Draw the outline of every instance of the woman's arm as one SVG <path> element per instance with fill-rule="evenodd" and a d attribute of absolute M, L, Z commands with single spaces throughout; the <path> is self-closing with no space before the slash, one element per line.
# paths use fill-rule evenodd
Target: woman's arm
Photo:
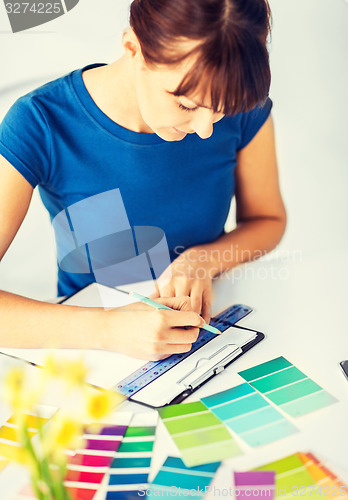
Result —
<path fill-rule="evenodd" d="M 41 348 L 91 348 L 111 350 L 146 359 L 159 359 L 174 353 L 189 351 L 192 343 L 198 338 L 199 329 L 204 323 L 201 317 L 191 310 L 190 299 L 186 297 L 164 299 L 160 302 L 177 311 L 157 310 L 140 303 L 133 304 L 107 312 L 100 308 L 85 308 L 51 304 L 0 291 L 0 347 Z M 33 190 L 31 185 L 0 155 L 0 260 L 2 259 L 16 234 L 28 210 Z"/>
<path fill-rule="evenodd" d="M 241 263 L 260 257 L 275 248 L 283 236 L 286 226 L 286 213 L 280 190 L 276 154 L 273 121 L 271 115 L 251 142 L 238 153 L 237 166 L 235 171 L 236 189 L 237 227 L 214 242 L 188 251 L 187 257 L 195 260 L 196 255 L 203 254 L 207 256 L 207 268 L 212 277 Z"/>
<path fill-rule="evenodd" d="M 221 273 L 236 266 L 241 263 L 260 257 L 276 247 L 281 239 L 286 227 L 286 214 L 280 191 L 276 155 L 273 121 L 270 116 L 250 143 L 238 153 L 237 164 L 235 175 L 236 183 L 237 227 L 232 231 L 223 235 L 214 242 L 188 249 L 171 264 L 172 279 L 160 289 L 160 296 L 184 295 L 190 295 L 193 309 L 209 321 L 210 317 L 212 278 Z"/>
<path fill-rule="evenodd" d="M 55 305 L 33 300 L 0 290 L 0 346 L 5 347 L 18 347 L 31 348 L 49 346 L 54 347 L 92 347 L 95 343 L 94 339 L 83 326 L 87 320 L 93 320 L 95 313 L 88 311 L 83 311 L 78 308 L 59 307 Z M 0 262 L 7 251 L 23 221 L 28 210 L 32 196 L 33 188 L 11 164 L 4 158 L 0 156 Z"/>

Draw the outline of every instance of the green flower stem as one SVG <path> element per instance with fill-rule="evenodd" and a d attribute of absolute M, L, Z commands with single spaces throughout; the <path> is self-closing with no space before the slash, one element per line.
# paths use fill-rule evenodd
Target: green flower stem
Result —
<path fill-rule="evenodd" d="M 46 457 L 44 455 L 40 463 L 41 464 L 42 478 L 45 483 L 49 489 L 51 496 L 52 500 L 61 500 L 58 498 L 56 498 L 56 494 L 52 477 L 49 468 L 49 463 Z M 44 440 L 43 431 L 43 427 L 41 418 L 42 418 L 39 411 L 37 411 L 38 423 L 38 432 L 40 440 L 42 446 Z"/>
<path fill-rule="evenodd" d="M 38 474 L 38 478 L 44 482 L 49 488 L 52 492 L 50 485 L 50 475 L 47 477 L 45 469 L 40 461 L 37 456 L 34 449 L 29 435 L 28 429 L 25 424 L 21 428 L 24 445 L 34 460 Z M 41 491 L 38 485 L 36 480 L 32 476 L 32 482 L 34 487 L 36 491 L 39 490 L 39 500 L 52 500 L 52 497 L 50 498 L 49 494 Z"/>
<path fill-rule="evenodd" d="M 44 478 L 45 481 L 50 491 L 53 500 L 62 500 L 62 498 L 60 492 L 59 484 L 57 484 L 52 476 L 50 469 L 49 463 L 47 457 L 44 457 L 41 463 L 42 463 L 42 467 Z"/>
<path fill-rule="evenodd" d="M 28 451 L 32 458 L 35 466 L 37 470 L 38 477 L 40 477 L 40 465 L 31 443 L 28 432 L 27 427 L 23 424 L 20 428 L 20 434 L 22 443 L 25 449 Z M 31 475 L 32 485 L 39 500 L 45 500 L 44 494 L 39 488 L 36 482 L 33 472 Z"/>
<path fill-rule="evenodd" d="M 37 485 L 35 480 L 34 480 L 32 476 L 31 480 L 31 484 L 38 499 L 39 500 L 44 500 L 42 493 Z"/>
<path fill-rule="evenodd" d="M 46 474 L 50 479 L 49 487 L 54 500 L 72 500 L 70 494 L 64 485 L 64 480 L 66 475 L 67 469 L 67 462 L 65 459 L 62 466 L 57 464 L 57 466 L 59 473 L 59 477 L 55 478 L 53 470 L 53 478 L 50 469 L 50 464 L 48 458 L 44 456 L 43 464 Z M 42 443 L 44 442 L 43 427 L 39 418 L 38 429 L 40 438 Z M 40 418 L 41 416 L 38 411 L 38 417 Z"/>
<path fill-rule="evenodd" d="M 41 462 L 41 469 L 43 474 L 43 478 L 47 485 L 51 494 L 52 500 L 64 500 L 64 486 L 62 486 L 60 481 L 56 482 L 51 473 L 50 469 L 50 465 L 47 457 L 45 455 Z M 38 431 L 41 443 L 42 445 L 44 441 L 43 429 L 43 425 L 41 423 L 40 415 L 38 412 Z"/>

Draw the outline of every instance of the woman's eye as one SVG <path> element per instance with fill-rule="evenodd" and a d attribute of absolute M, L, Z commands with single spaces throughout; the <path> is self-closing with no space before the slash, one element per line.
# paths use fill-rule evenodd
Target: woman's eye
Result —
<path fill-rule="evenodd" d="M 194 111 L 198 108 L 197 107 L 191 108 L 189 108 L 180 103 L 179 106 L 180 109 L 186 111 Z"/>

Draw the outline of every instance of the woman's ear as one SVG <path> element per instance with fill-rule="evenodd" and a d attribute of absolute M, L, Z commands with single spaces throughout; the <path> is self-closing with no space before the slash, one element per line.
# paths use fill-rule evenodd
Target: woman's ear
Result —
<path fill-rule="evenodd" d="M 122 43 L 125 51 L 127 55 L 128 55 L 134 60 L 143 64 L 145 63 L 142 53 L 140 44 L 138 39 L 134 31 L 130 28 L 123 33 Z"/>

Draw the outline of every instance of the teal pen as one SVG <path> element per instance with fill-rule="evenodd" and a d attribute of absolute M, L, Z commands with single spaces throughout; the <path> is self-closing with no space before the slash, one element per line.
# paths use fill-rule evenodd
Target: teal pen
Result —
<path fill-rule="evenodd" d="M 118 288 L 114 287 L 119 291 L 122 292 L 134 297 L 135 298 L 144 303 L 157 309 L 161 309 L 174 310 L 174 309 L 159 303 L 147 297 L 142 295 L 135 292 L 127 292 Z M 206 324 L 201 328 L 209 332 L 216 334 L 220 334 L 223 332 L 221 332 L 216 328 L 210 325 Z"/>

